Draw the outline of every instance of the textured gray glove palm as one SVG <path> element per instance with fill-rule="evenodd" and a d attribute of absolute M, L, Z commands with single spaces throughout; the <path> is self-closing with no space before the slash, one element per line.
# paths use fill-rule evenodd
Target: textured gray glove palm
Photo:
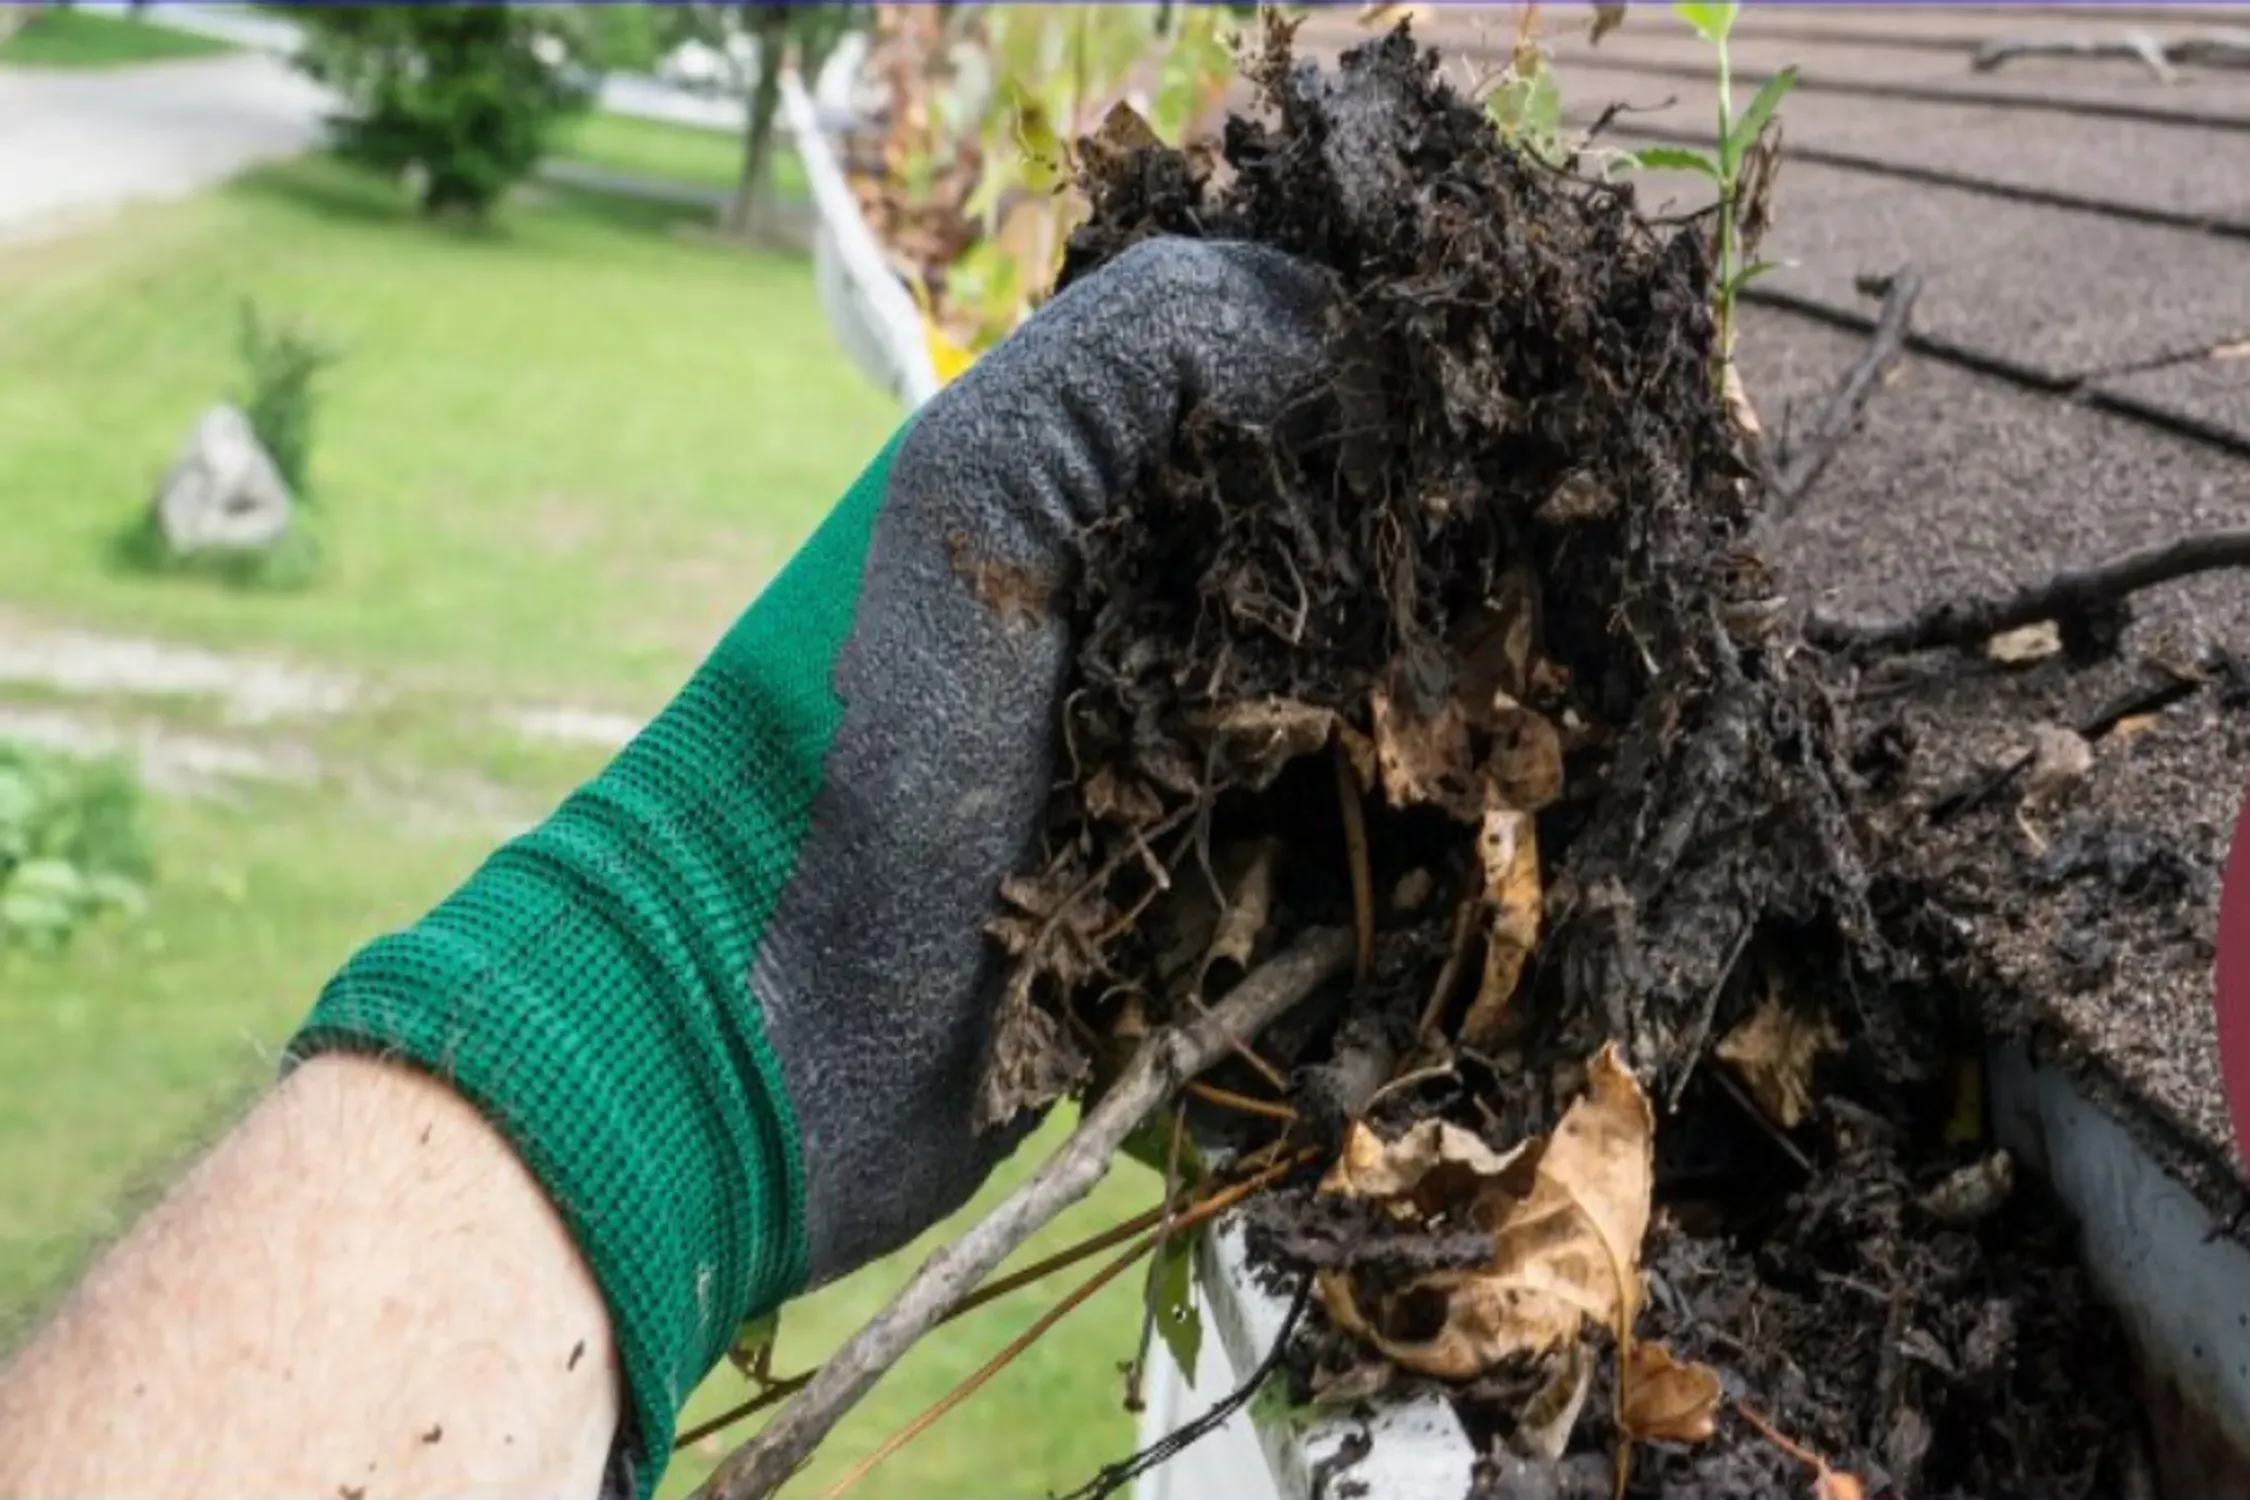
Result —
<path fill-rule="evenodd" d="M 1101 514 L 1171 442 L 1179 417 L 1198 402 L 1239 421 L 1266 422 L 1321 373 L 1325 279 L 1310 268 L 1258 246 L 1162 239 L 1142 243 L 1063 292 L 919 412 L 872 482 L 880 484 L 851 627 L 835 657 L 830 681 L 845 707 L 812 801 L 809 831 L 758 951 L 751 982 L 798 1121 L 805 1175 L 808 1270 L 815 1285 L 896 1247 L 962 1204 L 1024 1129 L 976 1134 L 971 1115 L 1003 967 L 983 932 L 1000 880 L 1032 859 L 1054 766 L 1058 702 L 1071 656 L 1067 625 L 1036 599 L 1068 576 L 1073 532 Z"/>

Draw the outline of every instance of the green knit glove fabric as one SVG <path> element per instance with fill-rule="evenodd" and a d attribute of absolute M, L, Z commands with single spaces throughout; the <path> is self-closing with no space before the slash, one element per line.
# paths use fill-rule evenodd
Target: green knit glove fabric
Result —
<path fill-rule="evenodd" d="M 777 1306 L 805 1283 L 806 1257 L 797 1125 L 747 983 L 765 927 L 796 860 L 841 708 L 830 681 L 833 658 L 851 628 L 869 536 L 898 440 L 895 436 L 819 530 L 723 640 L 676 699 L 599 777 L 575 793 L 543 825 L 505 845 L 425 919 L 360 951 L 331 981 L 289 1049 L 292 1060 L 339 1048 L 398 1056 L 442 1076 L 499 1124 L 558 1205 L 607 1298 L 631 1400 L 634 1489 L 646 1496 L 661 1476 L 681 1402 L 724 1353 L 741 1317 Z"/>

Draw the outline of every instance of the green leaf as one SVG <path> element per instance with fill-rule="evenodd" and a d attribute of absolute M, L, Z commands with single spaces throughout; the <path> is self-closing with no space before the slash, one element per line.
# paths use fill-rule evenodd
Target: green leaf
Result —
<path fill-rule="evenodd" d="M 1730 176 L 1736 171 L 1743 156 L 1755 142 L 1782 99 L 1795 85 L 1799 76 L 1797 67 L 1791 64 L 1770 76 L 1741 115 L 1730 128 L 1727 139 L 1721 143 L 1722 166 Z"/>
<path fill-rule="evenodd" d="M 1154 1304 L 1155 1325 L 1174 1361 L 1192 1386 L 1204 1334 L 1193 1295 L 1195 1230 L 1184 1234 L 1174 1236 L 1158 1249 L 1151 1294 Z"/>
<path fill-rule="evenodd" d="M 0 893 L 0 928 L 35 937 L 61 937 L 72 927 L 76 914 L 73 904 L 40 892 L 18 890 L 13 885 L 4 893 Z"/>
<path fill-rule="evenodd" d="M 1715 181 L 1722 181 L 1720 165 L 1711 154 L 1687 147 L 1653 146 L 1623 154 L 1640 170 L 1679 170 L 1697 173 Z"/>
<path fill-rule="evenodd" d="M 1731 284 L 1732 289 L 1738 290 L 1752 281 L 1773 271 L 1784 268 L 1789 262 L 1780 262 L 1759 261 L 1741 268 L 1735 276 Z"/>
<path fill-rule="evenodd" d="M 1693 0 L 1675 0 L 1671 8 L 1707 41 L 1715 45 L 1723 43 L 1729 34 L 1739 8 L 1737 3 L 1697 3 Z"/>
<path fill-rule="evenodd" d="M 20 894 L 45 897 L 71 906 L 88 899 L 87 883 L 77 868 L 64 860 L 47 858 L 30 860 L 17 867 L 6 887 L 11 896 Z"/>

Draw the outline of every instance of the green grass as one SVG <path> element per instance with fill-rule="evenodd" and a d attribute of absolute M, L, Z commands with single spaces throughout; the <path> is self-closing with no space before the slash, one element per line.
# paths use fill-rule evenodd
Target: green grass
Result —
<path fill-rule="evenodd" d="M 733 131 L 717 131 L 686 124 L 593 112 L 570 122 L 551 153 L 557 158 L 617 172 L 732 192 L 738 183 L 743 150 L 742 138 Z M 801 200 L 809 195 L 800 160 L 784 142 L 775 147 L 773 165 L 775 193 L 783 199 Z"/>
<path fill-rule="evenodd" d="M 898 418 L 833 347 L 802 262 L 714 246 L 689 214 L 575 192 L 527 192 L 489 232 L 442 231 L 415 221 L 392 188 L 317 160 L 274 169 L 196 201 L 140 210 L 76 240 L 0 251 L 0 506 L 12 527 L 0 557 L 0 610 L 11 616 L 283 652 L 371 677 L 378 694 L 344 716 L 265 729 L 229 724 L 214 702 L 0 688 L 3 701 L 209 737 L 274 738 L 310 748 L 327 770 L 318 788 L 249 790 L 238 802 L 157 800 L 153 909 L 139 925 L 99 926 L 64 956 L 0 953 L 0 1339 L 54 1295 L 94 1246 L 119 1232 L 190 1151 L 238 1115 L 322 981 L 363 941 L 428 909 L 488 852 L 503 820 L 536 815 L 606 758 L 599 748 L 530 743 L 493 724 L 493 702 L 565 701 L 640 713 L 656 707 L 852 479 Z M 315 438 L 322 573 L 298 592 L 245 591 L 115 568 L 109 550 L 192 418 L 234 381 L 235 306 L 245 292 L 276 314 L 303 316 L 346 348 Z M 1136 1281 L 1111 1286 L 977 1398 L 878 1472 L 864 1494 L 1032 1495 L 1075 1486 L 1133 1444 L 1116 1371 L 1137 1330 Z M 915 1353 L 877 1389 L 788 1493 L 808 1495 L 980 1363 L 1074 1281 L 1068 1272 L 971 1317 Z M 910 1273 L 944 1232 L 785 1311 L 778 1364 L 794 1371 L 838 1344 Z M 1155 1184 L 1125 1166 L 1027 1254 L 1146 1206 Z M 689 1422 L 740 1398 L 741 1380 L 723 1368 L 691 1403 Z M 723 1450 L 711 1443 L 682 1454 L 666 1493 L 683 1493 Z M 1060 1119 L 986 1190 L 1002 1192 L 1069 1122 Z"/>
<path fill-rule="evenodd" d="M 349 666 L 436 663 L 474 690 L 651 710 L 784 560 L 897 422 L 895 409 L 836 353 L 803 262 L 710 243 L 692 212 L 556 189 L 527 189 L 490 231 L 445 231 L 420 222 L 396 190 L 323 160 L 269 168 L 202 200 L 139 211 L 99 235 L 0 252 L 0 369 L 40 373 L 0 383 L 0 498 L 14 519 L 0 562 L 0 600 L 116 627 L 231 645 L 273 644 Z M 245 294 L 274 316 L 302 318 L 345 354 L 328 376 L 312 449 L 322 576 L 305 591 L 233 592 L 198 578 L 153 578 L 115 566 L 111 551 L 197 414 L 237 385 L 236 313 Z"/>
<path fill-rule="evenodd" d="M 66 68 L 104 67 L 208 57 L 237 50 L 229 43 L 138 20 L 51 9 L 39 13 L 0 45 L 0 65 Z"/>

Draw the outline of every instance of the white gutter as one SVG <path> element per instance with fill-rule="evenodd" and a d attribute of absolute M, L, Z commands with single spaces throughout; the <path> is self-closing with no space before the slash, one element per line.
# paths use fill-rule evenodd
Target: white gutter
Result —
<path fill-rule="evenodd" d="M 782 120 L 795 142 L 817 214 L 812 246 L 816 289 L 831 326 L 846 353 L 865 375 L 910 409 L 917 408 L 940 389 L 918 307 L 870 230 L 832 149 L 822 116 L 846 114 L 851 84 L 865 50 L 856 37 L 841 43 L 817 82 L 825 109 L 818 108 L 793 73 L 781 77 Z"/>

